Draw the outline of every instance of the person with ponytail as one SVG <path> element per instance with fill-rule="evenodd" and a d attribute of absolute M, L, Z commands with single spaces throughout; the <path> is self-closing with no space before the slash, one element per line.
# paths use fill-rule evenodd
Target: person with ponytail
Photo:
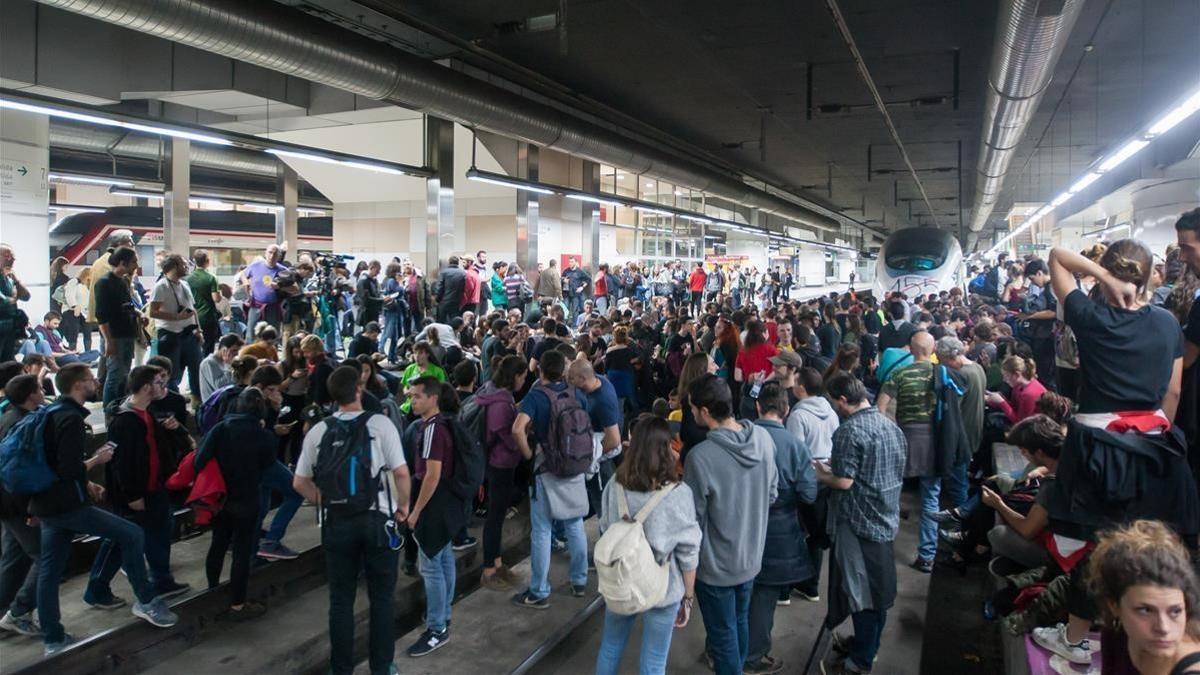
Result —
<path fill-rule="evenodd" d="M 1137 520 L 1124 527 L 1101 534 L 1088 565 L 1087 578 L 1089 590 L 1099 604 L 1105 628 L 1102 673 L 1135 671 L 1143 675 L 1200 675 L 1200 584 L 1188 551 L 1175 533 L 1159 521 Z"/>
<path fill-rule="evenodd" d="M 1046 391 L 1045 387 L 1036 379 L 1037 373 L 1035 362 L 1031 359 L 1014 354 L 1006 357 L 1001 364 L 1001 372 L 1004 383 L 1010 387 L 1010 394 L 1006 397 L 994 392 L 988 392 L 985 396 L 986 403 L 1004 414 L 1010 423 L 1014 424 L 1036 413 L 1038 401 Z"/>
<path fill-rule="evenodd" d="M 1049 257 L 1051 283 L 1064 321 L 1076 335 L 1082 380 L 1078 413 L 1070 420 L 1060 462 L 1061 471 L 1046 500 L 1051 536 L 1045 541 L 1053 559 L 1071 579 L 1066 599 L 1067 623 L 1033 630 L 1032 638 L 1039 645 L 1077 664 L 1091 664 L 1093 654 L 1087 631 L 1101 611 L 1085 583 L 1084 574 L 1101 530 L 1120 524 L 1133 514 L 1140 518 L 1160 519 L 1184 538 L 1200 535 L 1200 497 L 1187 460 L 1187 442 L 1173 425 L 1180 392 L 1183 364 L 1183 336 L 1178 321 L 1168 311 L 1147 302 L 1153 259 L 1145 244 L 1131 238 L 1112 242 L 1097 263 L 1064 248 L 1052 248 Z M 1079 279 L 1095 278 L 1096 284 L 1089 295 L 1079 288 Z M 1137 484 L 1136 494 L 1125 488 Z"/>

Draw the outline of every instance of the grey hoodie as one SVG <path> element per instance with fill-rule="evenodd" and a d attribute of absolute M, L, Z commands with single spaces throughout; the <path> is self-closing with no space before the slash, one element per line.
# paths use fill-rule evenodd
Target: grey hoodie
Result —
<path fill-rule="evenodd" d="M 778 477 L 774 456 L 774 442 L 766 430 L 743 419 L 740 431 L 718 429 L 710 431 L 705 441 L 697 445 L 689 452 L 685 466 L 684 482 L 692 489 L 698 519 L 703 535 L 697 579 L 706 584 L 723 587 L 739 585 L 753 579 L 760 570 L 766 535 L 768 508 L 777 497 Z"/>
<path fill-rule="evenodd" d="M 809 449 L 813 459 L 828 460 L 832 452 L 832 437 L 841 422 L 829 402 L 822 396 L 811 396 L 795 404 L 786 421 L 787 430 L 800 437 Z"/>

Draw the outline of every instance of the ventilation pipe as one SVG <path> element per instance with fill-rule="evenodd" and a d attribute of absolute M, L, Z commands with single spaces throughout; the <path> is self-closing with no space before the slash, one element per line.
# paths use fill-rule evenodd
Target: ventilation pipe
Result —
<path fill-rule="evenodd" d="M 977 166 L 976 193 L 969 225 L 967 252 L 974 249 L 980 231 L 984 228 L 998 201 L 1010 164 L 1047 87 L 1079 13 L 1084 0 L 1002 0 L 999 9 L 992 60 L 989 75 L 980 153 Z"/>
<path fill-rule="evenodd" d="M 643 173 L 829 231 L 841 231 L 837 220 L 777 196 L 693 160 L 682 158 L 478 79 L 396 49 L 273 2 L 236 0 L 37 0 L 44 4 L 370 98 L 384 101 L 463 124 L 638 173 Z"/>
<path fill-rule="evenodd" d="M 112 155 L 155 161 L 161 159 L 160 139 L 80 124 L 52 121 L 49 130 L 49 142 L 52 147 L 78 151 Z M 190 156 L 192 164 L 209 169 L 257 175 L 273 179 L 277 176 L 278 161 L 273 156 L 254 151 L 212 146 L 201 143 L 191 143 Z"/>

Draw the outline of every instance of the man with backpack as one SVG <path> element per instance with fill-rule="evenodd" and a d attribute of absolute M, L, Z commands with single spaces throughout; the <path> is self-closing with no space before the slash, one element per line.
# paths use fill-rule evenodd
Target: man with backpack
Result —
<path fill-rule="evenodd" d="M 317 505 L 322 515 L 322 539 L 330 597 L 329 628 L 331 647 L 330 670 L 333 675 L 349 675 L 354 669 L 354 604 L 359 573 L 366 577 L 370 607 L 368 659 L 372 675 L 394 674 L 394 593 L 397 576 L 397 553 L 402 541 L 398 524 L 408 517 L 410 479 L 399 437 L 393 424 L 381 415 L 373 415 L 363 410 L 359 368 L 341 365 L 327 379 L 328 391 L 338 405 L 338 412 L 316 424 L 305 437 L 294 480 L 295 490 Z"/>
<path fill-rule="evenodd" d="M 41 637 L 41 632 L 33 618 L 33 611 L 36 607 L 37 576 L 38 570 L 37 562 L 40 552 L 40 527 L 28 517 L 28 497 L 11 494 L 0 484 L 0 525 L 3 531 L 0 541 L 0 623 L 0 629 L 33 637 Z M 19 421 L 44 404 L 45 400 L 41 385 L 35 375 L 18 375 L 4 385 L 4 394 L 10 405 L 0 417 L 0 437 L 6 436 Z"/>
<path fill-rule="evenodd" d="M 407 520 L 419 547 L 418 559 L 426 596 L 426 629 L 406 653 L 411 657 L 422 657 L 438 649 L 448 641 L 452 602 L 456 583 L 456 565 L 452 543 L 454 536 L 465 524 L 464 502 L 452 489 L 456 467 L 455 438 L 450 417 L 458 411 L 458 398 L 451 386 L 432 377 L 421 377 L 411 385 L 413 413 L 420 417 L 418 436 L 420 445 L 415 454 L 413 477 L 421 482 L 420 492 Z"/>
<path fill-rule="evenodd" d="M 571 362 L 568 368 L 567 379 L 569 385 L 582 392 L 586 399 L 586 407 L 591 423 L 594 449 L 598 443 L 600 452 L 593 451 L 595 457 L 586 482 L 590 508 L 595 514 L 599 513 L 603 488 L 614 472 L 612 457 L 620 451 L 623 416 L 615 388 L 606 376 L 596 374 L 590 361 L 580 359 Z"/>
<path fill-rule="evenodd" d="M 191 586 L 174 581 L 170 566 L 171 541 L 173 534 L 173 510 L 165 483 L 175 469 L 175 459 L 171 454 L 166 432 L 158 428 L 168 422 L 160 422 L 149 409 L 150 403 L 166 396 L 169 375 L 159 367 L 147 365 L 134 368 L 130 373 L 128 385 L 129 396 L 119 407 L 108 426 L 108 438 L 117 446 L 113 462 L 106 466 L 106 489 L 113 512 L 136 524 L 143 532 L 145 553 L 152 585 L 160 599 L 167 600 L 189 592 Z M 98 609 L 113 609 L 123 606 L 127 601 L 112 594 L 110 583 L 121 565 L 121 552 L 115 550 L 121 544 L 106 539 L 98 550 L 84 598 L 85 603 Z"/>
<path fill-rule="evenodd" d="M 513 427 L 513 438 L 525 459 L 534 459 L 535 480 L 530 494 L 531 542 L 531 575 L 529 588 L 511 598 L 515 605 L 537 609 L 548 609 L 552 521 L 560 521 L 565 532 L 570 560 L 570 593 L 577 598 L 586 594 L 587 570 L 587 540 L 582 520 L 588 511 L 588 499 L 583 475 L 591 468 L 593 457 L 592 424 L 586 409 L 586 395 L 563 381 L 567 364 L 565 355 L 556 349 L 545 353 L 538 362 L 539 380 L 522 400 Z M 536 459 L 529 440 L 530 426 L 539 448 Z"/>
<path fill-rule="evenodd" d="M 68 364 L 57 373 L 55 383 L 62 396 L 55 404 L 30 414 L 11 431 L 12 445 L 25 449 L 22 454 L 48 481 L 18 485 L 10 484 L 8 471 L 1 474 L 10 493 L 30 495 L 29 513 L 40 521 L 42 532 L 38 579 L 37 604 L 46 655 L 56 654 L 74 642 L 61 625 L 58 591 L 71 549 L 72 534 L 90 534 L 114 542 L 121 555 L 122 566 L 138 600 L 131 609 L 134 615 L 158 627 L 172 627 L 178 619 L 160 598 L 148 578 L 145 566 L 142 531 L 136 524 L 92 505 L 90 501 L 104 498 L 104 488 L 86 480 L 88 471 L 113 460 L 113 444 L 104 445 L 88 460 L 83 457 L 87 436 L 85 420 L 88 412 L 83 403 L 92 399 L 98 391 L 99 383 L 86 364 Z M 0 446 L 1 465 L 8 466 L 10 444 L 7 439 Z"/>
<path fill-rule="evenodd" d="M 778 483 L 774 442 L 767 430 L 752 423 L 739 421 L 733 416 L 732 395 L 727 383 L 717 375 L 707 374 L 694 381 L 688 389 L 687 398 L 696 422 L 708 430 L 707 439 L 691 449 L 684 466 L 684 481 L 692 490 L 703 537 L 697 574 L 696 593 L 707 635 L 706 655 L 718 675 L 741 675 L 748 654 L 749 638 L 749 607 L 754 579 L 760 573 L 767 531 L 769 505 L 777 499 Z"/>

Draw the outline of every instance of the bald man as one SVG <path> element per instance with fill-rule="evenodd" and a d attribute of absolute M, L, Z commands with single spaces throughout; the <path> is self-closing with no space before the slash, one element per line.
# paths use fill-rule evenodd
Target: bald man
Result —
<path fill-rule="evenodd" d="M 620 453 L 623 412 L 614 386 L 605 376 L 596 374 L 590 362 L 584 358 L 571 361 L 567 370 L 567 382 L 586 396 L 588 413 L 592 423 L 593 439 L 593 449 L 599 444 L 600 452 L 594 456 L 593 468 L 586 484 L 589 501 L 594 513 L 600 514 L 603 487 L 616 471 L 611 459 Z"/>
<path fill-rule="evenodd" d="M 31 297 L 30 293 L 13 272 L 15 256 L 12 246 L 0 242 L 0 363 L 13 360 L 22 331 L 18 326 L 18 302 L 28 301 Z"/>
<path fill-rule="evenodd" d="M 878 409 L 886 415 L 891 401 L 895 400 L 895 420 L 903 432 L 908 444 L 908 455 L 904 477 L 919 477 L 922 512 L 918 550 L 913 568 L 925 573 L 931 573 L 937 545 L 937 523 L 931 517 L 940 510 L 941 479 L 937 472 L 933 426 L 936 404 L 933 385 L 935 369 L 931 359 L 936 344 L 931 334 L 925 331 L 917 331 L 910 340 L 909 347 L 914 362 L 897 370 L 881 388 L 877 401 Z"/>

